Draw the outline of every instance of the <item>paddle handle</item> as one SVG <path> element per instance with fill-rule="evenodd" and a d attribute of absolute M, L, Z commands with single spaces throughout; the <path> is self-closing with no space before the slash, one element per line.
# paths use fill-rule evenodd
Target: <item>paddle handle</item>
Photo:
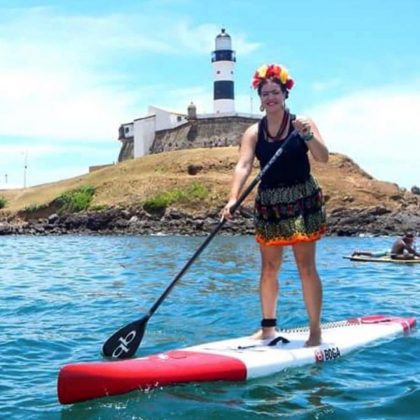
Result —
<path fill-rule="evenodd" d="M 182 277 L 192 264 L 199 256 L 220 230 L 226 222 L 226 218 L 223 218 L 214 229 L 184 266 L 178 274 L 168 286 L 159 298 L 147 313 L 146 317 L 150 318 L 155 312 L 170 292 L 181 277 Z M 235 212 L 261 179 L 283 152 L 285 146 L 292 138 L 298 134 L 297 130 L 293 130 L 273 156 L 259 173 L 241 194 L 237 201 L 235 203 L 230 209 L 231 215 Z"/>

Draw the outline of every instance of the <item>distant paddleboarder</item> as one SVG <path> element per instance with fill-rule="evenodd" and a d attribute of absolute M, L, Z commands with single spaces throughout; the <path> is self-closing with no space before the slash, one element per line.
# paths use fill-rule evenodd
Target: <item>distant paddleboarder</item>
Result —
<path fill-rule="evenodd" d="M 391 249 L 391 258 L 396 259 L 400 259 L 404 260 L 415 259 L 416 257 L 420 257 L 420 253 L 416 251 L 414 246 L 415 238 L 412 233 L 408 233 L 403 236 L 395 241 Z"/>
<path fill-rule="evenodd" d="M 390 250 L 376 251 L 377 252 L 367 251 L 361 251 L 357 250 L 352 253 L 352 257 L 356 257 L 363 256 L 374 258 L 379 258 L 389 256 L 393 259 L 404 260 L 416 259 L 416 257 L 420 257 L 420 253 L 416 252 L 414 245 L 415 237 L 412 233 L 407 233 L 396 240 L 393 244 Z"/>

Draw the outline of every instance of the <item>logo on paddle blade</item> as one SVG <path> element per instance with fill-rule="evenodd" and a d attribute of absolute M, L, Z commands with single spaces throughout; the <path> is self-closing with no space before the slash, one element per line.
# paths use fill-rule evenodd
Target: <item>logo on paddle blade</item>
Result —
<path fill-rule="evenodd" d="M 120 345 L 116 347 L 112 354 L 113 359 L 114 358 L 120 358 L 122 354 L 126 354 L 130 351 L 129 344 L 133 341 L 136 336 L 136 331 L 132 330 L 124 337 L 119 337 L 118 340 L 120 343 Z"/>

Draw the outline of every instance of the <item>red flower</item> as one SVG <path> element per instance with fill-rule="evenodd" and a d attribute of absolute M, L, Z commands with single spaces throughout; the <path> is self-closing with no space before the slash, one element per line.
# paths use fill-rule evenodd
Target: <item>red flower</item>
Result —
<path fill-rule="evenodd" d="M 267 77 L 273 77 L 280 78 L 281 69 L 280 66 L 273 64 L 272 64 L 268 66 L 267 75 Z"/>
<path fill-rule="evenodd" d="M 290 90 L 294 85 L 294 83 L 293 79 L 288 79 L 285 84 L 286 89 Z"/>
<path fill-rule="evenodd" d="M 268 65 L 264 65 L 259 68 L 254 74 L 252 81 L 252 88 L 258 88 L 263 80 L 270 78 L 275 78 L 279 80 L 284 84 L 285 88 L 289 90 L 293 87 L 294 83 L 292 79 L 288 75 L 287 70 L 282 68 L 279 64 L 270 64 Z M 287 80 L 283 83 L 285 77 Z"/>
<path fill-rule="evenodd" d="M 252 86 L 255 90 L 258 87 L 261 82 L 261 77 L 260 79 L 259 74 L 257 70 L 254 74 L 252 81 Z"/>

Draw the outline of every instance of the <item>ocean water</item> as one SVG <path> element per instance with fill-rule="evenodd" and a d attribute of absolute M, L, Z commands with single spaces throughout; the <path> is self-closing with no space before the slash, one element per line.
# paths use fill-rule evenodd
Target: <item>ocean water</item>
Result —
<path fill-rule="evenodd" d="M 292 419 L 386 419 L 418 418 L 420 414 L 420 367 L 418 331 L 352 353 L 334 362 L 293 369 L 265 378 L 247 382 L 190 384 L 142 391 L 65 406 L 57 403 L 56 382 L 59 368 L 67 363 L 99 360 L 101 347 L 106 338 L 123 325 L 139 318 L 148 310 L 205 238 L 166 236 L 74 236 L 52 237 L 8 236 L 0 238 L 0 418 L 13 419 L 243 419 L 287 418 Z M 247 335 L 257 330 L 260 319 L 258 293 L 259 253 L 253 237 L 217 236 L 172 291 L 149 322 L 138 354 L 143 355 L 204 342 Z M 382 249 L 390 246 L 393 238 L 325 238 L 318 243 L 317 260 L 324 287 L 323 322 L 329 322 L 370 314 L 384 314 L 419 317 L 420 301 L 420 265 L 353 263 L 341 257 L 357 249 Z M 287 251 L 282 271 L 278 317 L 285 328 L 306 325 L 307 321 L 298 277 L 291 253 Z"/>

